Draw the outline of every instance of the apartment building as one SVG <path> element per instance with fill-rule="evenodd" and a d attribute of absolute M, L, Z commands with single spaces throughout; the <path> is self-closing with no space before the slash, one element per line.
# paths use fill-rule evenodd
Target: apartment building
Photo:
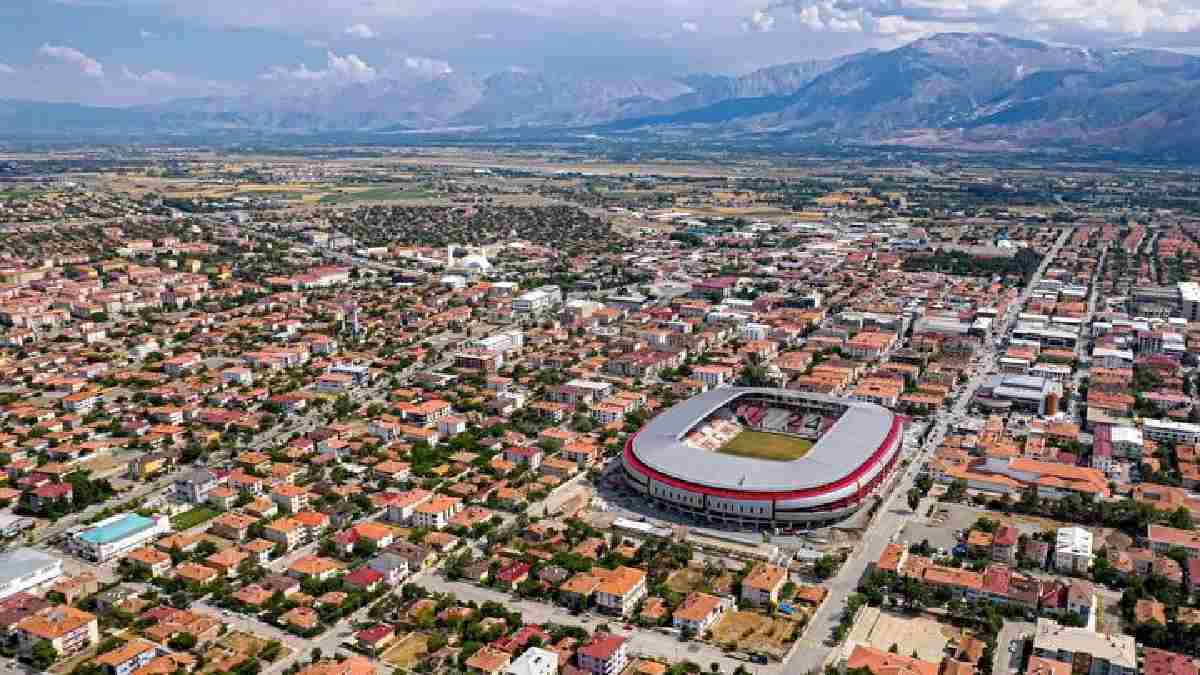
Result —
<path fill-rule="evenodd" d="M 140 640 L 131 640 L 117 648 L 95 657 L 93 663 L 104 668 L 109 675 L 127 675 L 149 664 L 159 654 L 159 649 L 153 644 Z"/>
<path fill-rule="evenodd" d="M 1158 442 L 1168 442 L 1180 444 L 1194 444 L 1200 441 L 1200 425 L 1169 420 L 1147 419 L 1143 421 L 1143 433 L 1146 438 Z"/>
<path fill-rule="evenodd" d="M 577 655 L 577 660 L 580 669 L 596 675 L 616 675 L 624 670 L 628 662 L 626 639 L 621 636 L 610 633 L 596 632 L 588 643 L 579 648 Z"/>
<path fill-rule="evenodd" d="M 90 645 L 98 642 L 99 632 L 97 617 L 93 614 L 65 605 L 59 605 L 46 608 L 19 621 L 13 628 L 19 653 L 29 656 L 35 644 L 44 640 L 48 642 L 60 656 L 75 654 Z"/>
<path fill-rule="evenodd" d="M 1062 626 L 1050 619 L 1040 618 L 1037 622 L 1033 640 L 1033 652 L 1036 656 L 1073 665 L 1077 657 L 1081 656 L 1091 662 L 1086 671 L 1087 675 L 1136 675 L 1138 662 L 1135 637 L 1128 635 L 1099 633 L 1086 628 Z"/>
<path fill-rule="evenodd" d="M 307 508 L 309 503 L 309 493 L 305 488 L 285 483 L 274 488 L 271 493 L 270 498 L 280 509 L 285 510 L 291 513 L 296 513 Z"/>
<path fill-rule="evenodd" d="M 1081 527 L 1066 527 L 1058 529 L 1055 546 L 1055 566 L 1060 570 L 1083 574 L 1089 570 L 1094 557 L 1093 550 L 1093 536 L 1091 532 Z"/>
<path fill-rule="evenodd" d="M 1194 531 L 1178 529 L 1160 525 L 1150 524 L 1147 528 L 1147 539 L 1150 549 L 1161 555 L 1166 555 L 1171 548 L 1177 547 L 1186 551 L 1189 558 L 1193 559 L 1200 558 L 1200 534 Z"/>
<path fill-rule="evenodd" d="M 637 604 L 646 593 L 646 575 L 643 571 L 623 566 L 620 566 L 608 572 L 595 591 L 596 604 L 602 611 L 619 616 L 626 616 L 633 611 Z"/>
<path fill-rule="evenodd" d="M 415 507 L 412 514 L 412 523 L 414 527 L 425 527 L 439 530 L 447 526 L 451 518 L 463 509 L 463 504 L 461 499 L 451 497 L 437 496 Z"/>

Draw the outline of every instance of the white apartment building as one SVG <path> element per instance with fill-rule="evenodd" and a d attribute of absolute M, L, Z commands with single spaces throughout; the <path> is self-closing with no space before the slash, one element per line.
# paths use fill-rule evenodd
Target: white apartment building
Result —
<path fill-rule="evenodd" d="M 1157 442 L 1194 443 L 1200 440 L 1200 425 L 1169 420 L 1147 419 L 1143 421 L 1143 433 L 1145 437 Z"/>
<path fill-rule="evenodd" d="M 516 297 L 513 302 L 513 311 L 519 314 L 535 314 L 549 310 L 562 302 L 562 292 L 558 286 L 548 285 L 522 294 Z"/>
<path fill-rule="evenodd" d="M 1093 536 L 1091 532 L 1081 527 L 1064 527 L 1057 531 L 1055 551 L 1055 559 L 1056 567 L 1060 570 L 1086 574 L 1092 563 L 1093 557 Z"/>
<path fill-rule="evenodd" d="M 555 675 L 558 671 L 558 654 L 538 647 L 531 647 L 502 670 L 502 675 Z"/>

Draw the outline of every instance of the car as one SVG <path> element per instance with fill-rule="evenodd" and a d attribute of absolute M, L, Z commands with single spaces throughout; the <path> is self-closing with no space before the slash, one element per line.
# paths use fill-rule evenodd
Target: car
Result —
<path fill-rule="evenodd" d="M 625 630 L 633 630 L 636 628 L 631 624 L 625 624 L 624 627 Z"/>

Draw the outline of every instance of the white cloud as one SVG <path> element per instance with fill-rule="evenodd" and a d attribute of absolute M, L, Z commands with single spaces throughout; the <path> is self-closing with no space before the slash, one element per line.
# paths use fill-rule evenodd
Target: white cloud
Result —
<path fill-rule="evenodd" d="M 345 29 L 344 34 L 355 38 L 368 40 L 378 37 L 378 35 L 371 27 L 364 23 L 357 23 Z"/>
<path fill-rule="evenodd" d="M 172 87 L 178 84 L 178 78 L 175 74 L 165 71 L 155 69 L 139 74 L 132 71 L 129 68 L 122 66 L 122 75 L 127 79 L 146 85 Z"/>
<path fill-rule="evenodd" d="M 742 22 L 742 26 L 744 30 L 755 32 L 769 32 L 774 28 L 775 18 L 768 13 L 761 10 L 756 10 L 749 19 Z"/>
<path fill-rule="evenodd" d="M 926 0 L 780 0 L 767 7 L 765 14 L 770 16 L 780 10 L 790 11 L 799 24 L 812 30 L 836 32 L 856 32 L 884 36 L 905 36 L 951 30 L 966 31 L 983 30 L 1050 39 L 1060 38 L 1084 41 L 1119 42 L 1150 36 L 1182 35 L 1200 29 L 1200 4 L 1193 0 Z"/>
<path fill-rule="evenodd" d="M 154 39 L 159 37 L 158 34 L 151 31 L 142 28 L 139 32 L 140 37 L 144 39 Z"/>
<path fill-rule="evenodd" d="M 0 74 L 12 74 L 16 73 L 16 69 L 4 63 L 0 63 Z"/>
<path fill-rule="evenodd" d="M 316 39 L 307 39 L 303 42 L 306 47 L 323 49 L 327 49 L 329 45 L 328 43 L 322 40 Z"/>
<path fill-rule="evenodd" d="M 447 62 L 425 57 L 414 57 L 410 56 L 403 59 L 403 64 L 406 69 L 428 77 L 434 77 L 449 74 L 453 72 L 452 66 Z"/>
<path fill-rule="evenodd" d="M 78 50 L 71 47 L 50 45 L 46 43 L 38 51 L 43 55 L 77 67 L 84 76 L 100 79 L 104 77 L 104 69 L 101 63 Z"/>
<path fill-rule="evenodd" d="M 474 36 L 478 40 L 494 40 L 497 36 L 493 33 L 479 33 Z"/>
<path fill-rule="evenodd" d="M 355 54 L 340 56 L 332 51 L 326 51 L 326 68 L 319 70 L 310 70 L 304 63 L 290 69 L 282 66 L 274 66 L 260 76 L 260 79 L 269 81 L 334 82 L 340 83 L 349 82 L 369 82 L 377 78 L 376 70 Z"/>
<path fill-rule="evenodd" d="M 681 28 L 684 32 L 691 33 L 698 33 L 700 30 L 700 26 L 696 22 L 690 21 L 683 21 L 681 24 Z"/>

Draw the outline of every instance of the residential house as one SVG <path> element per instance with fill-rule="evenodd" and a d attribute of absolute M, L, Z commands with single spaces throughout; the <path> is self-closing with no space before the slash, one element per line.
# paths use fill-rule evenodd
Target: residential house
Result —
<path fill-rule="evenodd" d="M 779 566 L 761 562 L 756 564 L 742 581 L 741 599 L 745 602 L 755 605 L 764 606 L 770 604 L 777 603 L 779 599 L 779 593 L 787 580 L 787 570 Z"/>
<path fill-rule="evenodd" d="M 615 634 L 597 631 L 589 641 L 577 650 L 576 658 L 579 668 L 594 675 L 617 675 L 624 670 L 628 662 L 626 638 Z"/>

